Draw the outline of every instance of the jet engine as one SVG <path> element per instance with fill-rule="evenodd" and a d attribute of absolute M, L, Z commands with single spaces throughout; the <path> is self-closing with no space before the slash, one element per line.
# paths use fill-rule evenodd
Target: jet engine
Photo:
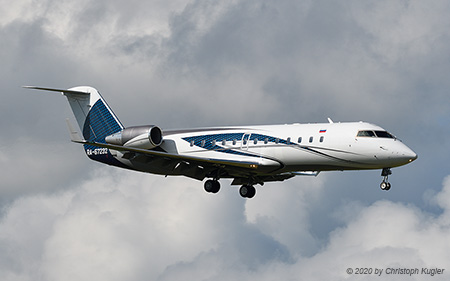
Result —
<path fill-rule="evenodd" d="M 145 126 L 138 126 L 130 127 L 126 128 L 121 131 L 114 134 L 110 135 L 105 138 L 106 143 L 111 144 L 131 147 L 145 149 L 151 149 L 161 145 L 163 139 L 162 132 L 160 128 L 154 125 L 149 125 Z"/>

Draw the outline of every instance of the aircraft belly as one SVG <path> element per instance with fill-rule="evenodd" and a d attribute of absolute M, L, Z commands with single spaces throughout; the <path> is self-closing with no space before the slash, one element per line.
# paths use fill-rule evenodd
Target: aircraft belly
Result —
<path fill-rule="evenodd" d="M 190 156 L 194 156 L 203 158 L 208 159 L 219 159 L 223 161 L 225 166 L 227 161 L 232 164 L 242 162 L 254 163 L 255 166 L 249 170 L 247 169 L 241 168 L 244 172 L 242 173 L 270 173 L 279 169 L 285 165 L 276 159 L 263 155 L 255 153 L 254 151 L 238 150 L 240 151 L 236 151 L 236 154 L 225 153 L 218 151 L 203 151 L 189 154 Z"/>
<path fill-rule="evenodd" d="M 181 175 L 197 179 L 202 180 L 211 172 L 219 168 L 227 172 L 232 177 L 236 175 L 263 174 L 269 174 L 280 168 L 281 164 L 276 161 L 257 156 L 226 154 L 215 151 L 203 151 L 186 154 L 192 157 L 196 157 L 200 159 L 205 159 L 204 163 L 180 159 L 173 159 L 161 157 L 152 157 L 142 154 L 124 153 L 115 151 L 114 156 L 122 165 L 134 170 L 161 175 Z M 252 167 L 245 168 L 239 167 L 238 163 L 254 163 Z M 209 159 L 219 160 L 221 164 L 207 163 Z"/>
<path fill-rule="evenodd" d="M 176 161 L 168 159 L 162 158 L 158 158 L 154 159 L 140 156 L 137 156 L 131 159 L 121 159 L 122 164 L 123 163 L 131 169 L 139 171 L 144 172 L 161 175 L 181 175 L 186 176 L 200 180 L 203 180 L 206 174 L 206 171 L 197 165 L 182 161 Z"/>

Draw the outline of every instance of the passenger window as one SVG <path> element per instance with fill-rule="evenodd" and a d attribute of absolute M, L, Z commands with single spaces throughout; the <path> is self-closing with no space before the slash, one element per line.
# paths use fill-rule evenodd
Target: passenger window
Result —
<path fill-rule="evenodd" d="M 291 139 L 289 136 L 287 139 L 287 143 L 288 145 L 291 144 Z"/>
<path fill-rule="evenodd" d="M 313 138 L 312 135 L 309 139 L 309 142 L 312 143 L 313 142 Z"/>
<path fill-rule="evenodd" d="M 275 143 L 278 144 L 279 142 L 279 138 L 276 138 Z"/>
<path fill-rule="evenodd" d="M 226 145 L 226 140 L 224 140 L 226 139 L 222 140 L 222 145 Z"/>
<path fill-rule="evenodd" d="M 302 141 L 302 137 L 299 137 L 298 139 L 298 143 L 301 143 Z"/>
<path fill-rule="evenodd" d="M 206 143 L 206 141 L 204 140 L 201 141 L 201 146 L 204 147 Z"/>
<path fill-rule="evenodd" d="M 247 143 L 247 139 L 244 139 L 243 142 L 244 145 L 248 144 Z"/>
<path fill-rule="evenodd" d="M 264 140 L 264 144 L 267 144 L 268 142 L 268 138 L 265 138 Z"/>
<path fill-rule="evenodd" d="M 193 147 L 195 143 L 195 141 L 193 139 L 190 143 L 190 146 Z"/>
<path fill-rule="evenodd" d="M 237 141 L 235 138 L 233 141 L 233 145 L 236 145 Z"/>
<path fill-rule="evenodd" d="M 258 142 L 258 139 L 255 138 L 254 141 L 255 146 Z"/>
<path fill-rule="evenodd" d="M 213 140 L 212 143 L 213 146 L 217 145 L 216 144 L 216 140 Z"/>
<path fill-rule="evenodd" d="M 320 142 L 323 142 L 324 138 L 324 136 L 321 136 L 320 138 Z"/>

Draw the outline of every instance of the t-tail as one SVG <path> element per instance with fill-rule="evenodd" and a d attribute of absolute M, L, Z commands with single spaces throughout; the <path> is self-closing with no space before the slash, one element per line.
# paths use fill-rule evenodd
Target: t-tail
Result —
<path fill-rule="evenodd" d="M 59 92 L 66 96 L 82 133 L 83 137 L 87 142 L 106 143 L 105 138 L 109 135 L 122 131 L 124 128 L 120 121 L 105 101 L 98 91 L 94 88 L 86 86 L 82 86 L 71 88 L 67 90 L 60 89 L 26 86 L 25 88 L 50 91 Z M 109 164 L 116 165 L 118 161 L 114 159 L 107 149 L 85 144 L 84 147 L 85 151 L 89 158 L 98 161 Z"/>

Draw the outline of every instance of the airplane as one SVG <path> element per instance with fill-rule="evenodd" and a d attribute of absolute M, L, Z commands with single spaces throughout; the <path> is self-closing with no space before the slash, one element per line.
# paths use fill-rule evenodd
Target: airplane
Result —
<path fill-rule="evenodd" d="M 381 169 L 382 182 L 379 187 L 383 190 L 388 190 L 392 187 L 388 180 L 392 168 L 407 164 L 417 159 L 417 154 L 397 138 L 379 126 L 364 122 L 333 122 L 329 117 L 326 123 L 217 127 L 174 130 L 163 130 L 156 125 L 124 127 L 98 91 L 94 87 L 84 86 L 73 87 L 67 90 L 32 86 L 24 86 L 24 88 L 57 92 L 62 93 L 68 100 L 83 137 L 82 139 L 67 118 L 67 123 L 72 141 L 83 145 L 86 154 L 91 160 L 122 168 L 167 176 L 184 176 L 202 181 L 207 179 L 204 183 L 204 189 L 210 193 L 217 193 L 220 189 L 220 179 L 233 179 L 231 185 L 240 185 L 239 194 L 245 198 L 253 198 L 256 193 L 255 185 L 262 185 L 266 182 L 283 181 L 299 175 L 316 176 L 323 171 L 364 170 Z"/>

